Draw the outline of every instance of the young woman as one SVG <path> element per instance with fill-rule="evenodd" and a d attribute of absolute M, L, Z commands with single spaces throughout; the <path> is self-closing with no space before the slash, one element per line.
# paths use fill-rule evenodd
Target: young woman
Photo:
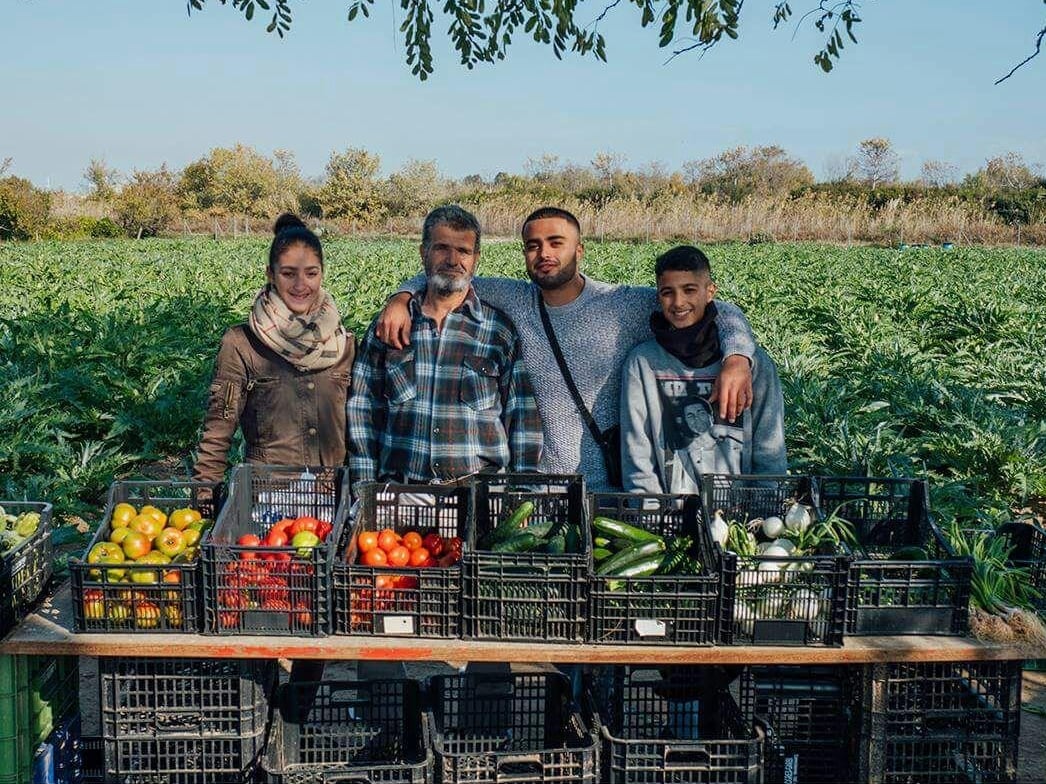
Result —
<path fill-rule="evenodd" d="M 228 465 L 228 451 L 237 426 L 243 431 L 247 462 L 299 466 L 342 466 L 345 456 L 345 406 L 355 348 L 354 336 L 343 328 L 338 310 L 330 294 L 323 287 L 324 263 L 321 242 L 296 215 L 284 214 L 276 221 L 266 273 L 267 283 L 256 297 L 247 322 L 228 329 L 223 336 L 210 389 L 210 397 L 194 472 L 196 480 L 221 481 Z"/>

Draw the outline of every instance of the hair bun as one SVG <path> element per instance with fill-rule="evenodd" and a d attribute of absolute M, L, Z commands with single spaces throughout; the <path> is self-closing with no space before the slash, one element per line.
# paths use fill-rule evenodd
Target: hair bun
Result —
<path fill-rule="evenodd" d="M 306 224 L 295 214 L 288 212 L 280 215 L 276 220 L 273 229 L 275 235 L 279 235 L 280 233 L 289 229 L 299 228 L 308 230 Z"/>

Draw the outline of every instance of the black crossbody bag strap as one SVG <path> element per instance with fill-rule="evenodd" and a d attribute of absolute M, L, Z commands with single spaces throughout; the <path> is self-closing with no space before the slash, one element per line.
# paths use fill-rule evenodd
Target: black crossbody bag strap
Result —
<path fill-rule="evenodd" d="M 585 404 L 572 378 L 554 331 L 542 297 L 538 292 L 538 302 L 540 315 L 544 329 L 562 375 L 576 406 L 597 444 L 604 445 L 604 434 L 599 428 Z"/>

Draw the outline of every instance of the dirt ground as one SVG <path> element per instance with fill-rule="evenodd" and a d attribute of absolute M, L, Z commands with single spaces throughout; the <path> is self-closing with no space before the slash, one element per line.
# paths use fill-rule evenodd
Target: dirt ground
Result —
<path fill-rule="evenodd" d="M 1018 761 L 1019 783 L 1024 784 L 1043 784 L 1046 780 L 1046 672 L 1025 671 L 1023 680 L 1022 701 L 1024 708 L 1021 717 L 1021 729 Z"/>

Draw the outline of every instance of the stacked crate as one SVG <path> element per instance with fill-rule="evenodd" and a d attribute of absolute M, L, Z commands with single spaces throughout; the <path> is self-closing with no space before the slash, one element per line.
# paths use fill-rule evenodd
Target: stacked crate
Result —
<path fill-rule="evenodd" d="M 276 663 L 262 660 L 147 659 L 141 658 L 119 659 L 99 659 L 100 705 L 106 781 L 123 784 L 145 784 L 161 780 L 169 784 L 238 784 L 252 775 L 263 746 L 269 700 L 275 685 Z"/>
<path fill-rule="evenodd" d="M 867 666 L 862 693 L 863 718 L 861 760 L 867 769 L 867 780 L 873 784 L 970 784 L 1002 784 L 1015 781 L 1020 720 L 1022 669 L 1019 660 L 933 663 L 892 663 Z"/>

